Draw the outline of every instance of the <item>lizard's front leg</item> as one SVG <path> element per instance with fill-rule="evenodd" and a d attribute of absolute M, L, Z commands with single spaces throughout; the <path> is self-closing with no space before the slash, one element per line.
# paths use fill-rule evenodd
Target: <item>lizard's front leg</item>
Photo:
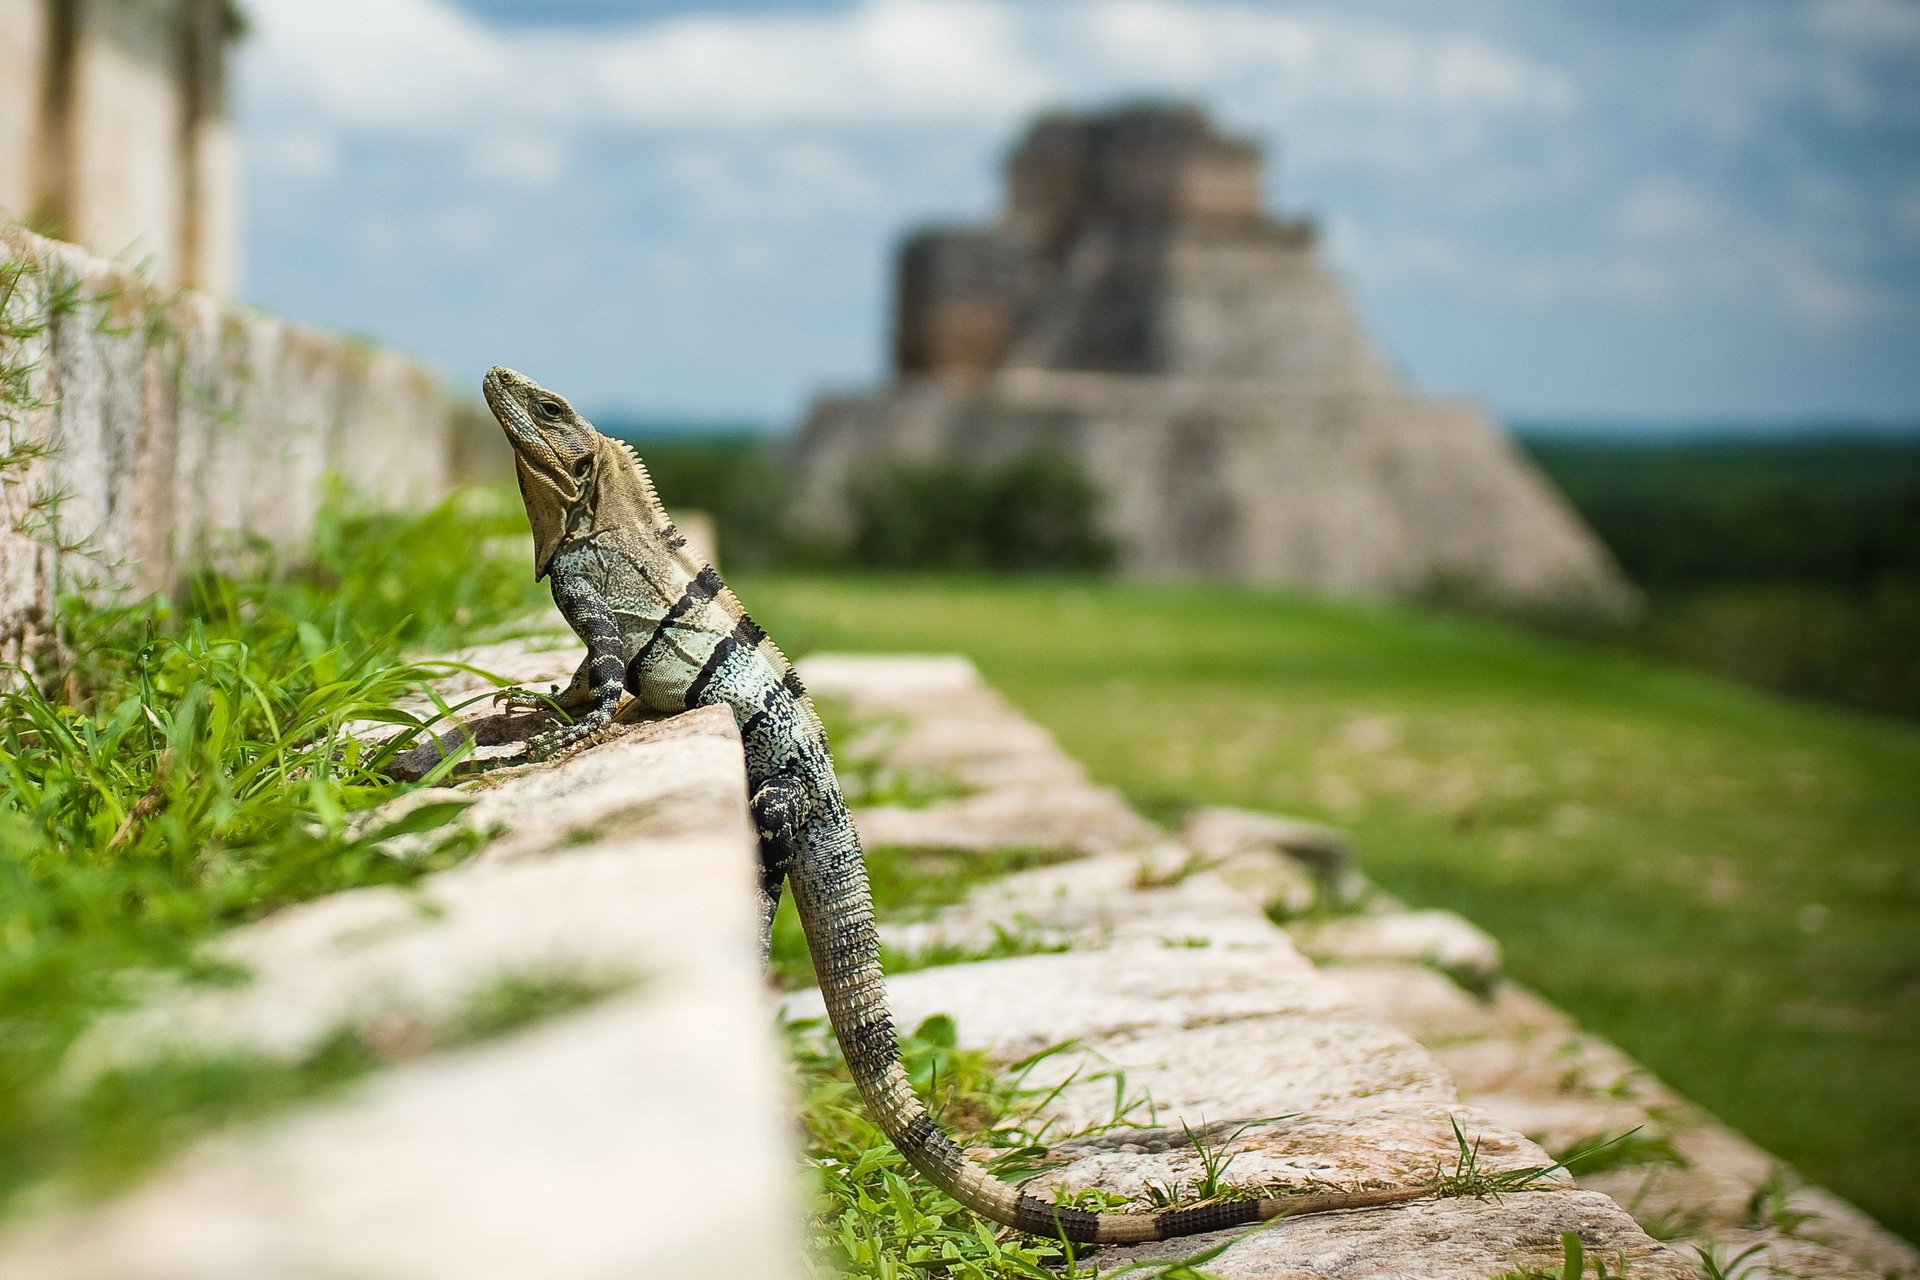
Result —
<path fill-rule="evenodd" d="M 542 759 L 599 734 L 610 724 L 621 695 L 624 670 L 619 651 L 620 632 L 610 608 L 589 579 L 555 570 L 553 598 L 568 624 L 587 645 L 588 655 L 573 680 L 577 686 L 584 679 L 589 710 L 574 723 L 541 735 L 528 743 L 529 758 Z"/>

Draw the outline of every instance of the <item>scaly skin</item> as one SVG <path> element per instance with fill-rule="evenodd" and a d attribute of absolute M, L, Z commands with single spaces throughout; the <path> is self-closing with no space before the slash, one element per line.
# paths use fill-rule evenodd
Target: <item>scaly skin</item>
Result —
<path fill-rule="evenodd" d="M 928 1116 L 904 1073 L 887 1001 L 863 853 L 833 771 L 825 732 L 795 671 L 710 567 L 694 556 L 660 505 L 644 466 L 628 447 L 601 435 L 561 397 L 502 367 L 484 378 L 484 394 L 515 452 L 517 476 L 534 534 L 536 577 L 550 576 L 554 601 L 589 652 L 567 687 L 548 698 L 522 690 L 503 690 L 502 699 L 517 707 L 557 704 L 577 718 L 533 740 L 529 752 L 539 758 L 589 741 L 607 729 L 624 689 L 649 709 L 671 713 L 714 703 L 729 706 L 744 742 L 751 808 L 761 837 L 763 958 L 783 882 L 790 884 L 830 1019 L 857 1088 L 881 1128 L 914 1167 L 961 1203 L 998 1222 L 1041 1236 L 1086 1243 L 1142 1242 L 1195 1234 L 1271 1218 L 1392 1204 L 1431 1194 L 1415 1189 L 1241 1200 L 1147 1214 L 1100 1214 L 1046 1203 L 990 1175 L 961 1152 Z"/>

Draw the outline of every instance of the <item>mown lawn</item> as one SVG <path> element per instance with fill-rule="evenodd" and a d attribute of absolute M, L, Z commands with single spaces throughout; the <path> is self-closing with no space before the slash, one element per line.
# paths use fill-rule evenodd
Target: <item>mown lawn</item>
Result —
<path fill-rule="evenodd" d="M 1710 678 L 1462 619 L 1238 589 L 943 578 L 760 577 L 735 583 L 760 621 L 790 649 L 962 651 L 1103 780 L 1123 787 L 1151 812 L 1197 801 L 1263 806 L 1337 822 L 1355 830 L 1367 873 L 1410 901 L 1460 910 L 1502 939 L 1510 969 L 1728 1121 L 1912 1239 L 1920 1232 L 1920 747 L 1920 727 L 1783 701 Z"/>

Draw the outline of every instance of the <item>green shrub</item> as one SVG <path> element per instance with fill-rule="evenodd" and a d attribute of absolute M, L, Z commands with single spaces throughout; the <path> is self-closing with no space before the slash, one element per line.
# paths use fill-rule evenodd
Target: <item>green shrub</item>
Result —
<path fill-rule="evenodd" d="M 975 466 L 951 460 L 917 464 L 890 463 L 859 475 L 848 487 L 855 528 L 847 551 L 851 561 L 864 567 L 1013 570 L 1104 570 L 1112 566 L 1116 549 L 1100 529 L 1101 494 L 1079 466 L 1057 454 L 1035 453 L 993 466 Z"/>

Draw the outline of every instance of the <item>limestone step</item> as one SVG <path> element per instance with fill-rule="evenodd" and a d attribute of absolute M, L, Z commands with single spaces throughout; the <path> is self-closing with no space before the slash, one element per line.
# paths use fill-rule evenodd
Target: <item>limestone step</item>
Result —
<path fill-rule="evenodd" d="M 1564 1191 L 1505 1196 L 1497 1201 L 1454 1199 L 1420 1202 L 1396 1207 L 1301 1218 L 1256 1232 L 1204 1263 L 1205 1274 L 1225 1280 L 1481 1280 L 1527 1269 L 1559 1276 L 1564 1232 L 1573 1232 L 1582 1239 L 1588 1257 L 1603 1260 L 1614 1274 L 1637 1280 L 1692 1280 L 1697 1273 L 1669 1248 L 1649 1239 L 1615 1202 L 1598 1192 Z M 1147 1259 L 1189 1257 L 1199 1240 L 1117 1249 L 1101 1254 L 1101 1264 L 1116 1267 Z"/>

